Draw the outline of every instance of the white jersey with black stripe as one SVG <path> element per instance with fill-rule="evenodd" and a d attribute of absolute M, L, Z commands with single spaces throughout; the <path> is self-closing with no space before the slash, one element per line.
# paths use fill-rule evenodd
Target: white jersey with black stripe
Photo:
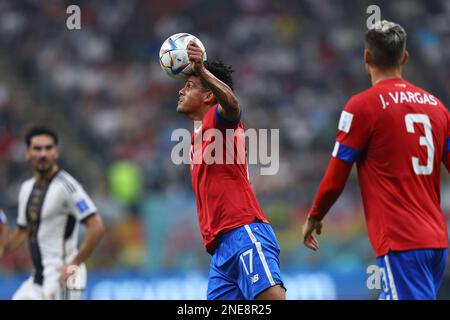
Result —
<path fill-rule="evenodd" d="M 60 169 L 50 182 L 47 187 L 43 188 L 36 186 L 34 178 L 27 180 L 22 184 L 19 194 L 17 223 L 19 227 L 29 227 L 29 242 L 34 268 L 35 283 L 41 283 L 46 276 L 52 276 L 65 263 L 70 263 L 77 253 L 79 222 L 97 212 L 96 206 L 80 184 L 70 174 Z"/>

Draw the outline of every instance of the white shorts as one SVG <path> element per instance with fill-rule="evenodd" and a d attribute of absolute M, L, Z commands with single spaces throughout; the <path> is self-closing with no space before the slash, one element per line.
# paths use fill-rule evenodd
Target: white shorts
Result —
<path fill-rule="evenodd" d="M 48 271 L 52 269 L 47 267 L 44 273 L 44 280 L 42 285 L 34 283 L 34 279 L 33 276 L 29 277 L 19 288 L 14 294 L 12 298 L 14 300 L 63 300 L 61 299 L 70 300 L 80 300 L 83 292 L 86 286 L 87 278 L 87 272 L 85 264 L 81 264 L 77 269 L 74 275 L 68 278 L 67 285 L 63 287 L 59 281 L 60 273 L 53 270 L 53 273 Z"/>

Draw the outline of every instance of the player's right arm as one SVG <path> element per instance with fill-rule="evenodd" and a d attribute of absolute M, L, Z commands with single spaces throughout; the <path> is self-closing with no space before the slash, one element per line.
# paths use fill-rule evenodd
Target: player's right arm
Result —
<path fill-rule="evenodd" d="M 0 209 L 0 257 L 4 256 L 3 255 L 4 247 L 6 243 L 8 235 L 7 220 L 6 216 L 3 211 L 4 210 Z"/>
<path fill-rule="evenodd" d="M 18 198 L 18 214 L 16 223 L 18 224 L 16 228 L 9 237 L 4 247 L 4 255 L 14 251 L 24 244 L 27 239 L 28 235 L 28 231 L 26 213 L 26 205 L 27 199 L 25 190 L 29 185 L 30 182 L 25 182 L 21 187 Z"/>
<path fill-rule="evenodd" d="M 313 234 L 315 230 L 317 234 L 321 234 L 322 224 L 322 220 L 332 206 L 338 199 L 345 187 L 346 182 L 351 171 L 353 163 L 349 163 L 334 157 L 332 157 L 327 170 L 321 182 L 315 199 L 312 207 L 308 214 L 307 220 L 304 224 L 302 230 L 305 246 L 315 251 L 319 249 L 319 244 Z"/>
<path fill-rule="evenodd" d="M 241 111 L 237 97 L 231 88 L 208 71 L 204 65 L 203 60 L 203 50 L 193 41 L 188 44 L 187 50 L 189 58 L 193 66 L 195 73 L 199 76 L 201 80 L 211 91 L 219 104 L 218 111 L 223 118 L 228 121 L 235 121 L 240 118 Z"/>
<path fill-rule="evenodd" d="M 27 233 L 27 228 L 22 227 L 18 226 L 13 232 L 6 242 L 5 247 L 4 245 L 3 255 L 5 255 L 13 251 L 14 251 L 24 244 L 25 240 L 26 242 L 28 231 Z"/>
<path fill-rule="evenodd" d="M 329 210 L 337 200 L 344 189 L 347 180 L 349 176 L 354 162 L 356 161 L 368 142 L 372 131 L 372 121 L 373 117 L 371 109 L 365 107 L 364 101 L 359 98 L 352 98 L 346 105 L 339 121 L 337 138 L 331 161 L 325 174 L 321 182 L 313 204 L 308 214 L 307 219 L 302 228 L 303 240 L 305 246 L 313 250 L 319 250 L 319 244 L 313 234 L 315 230 L 317 234 L 321 234 L 322 225 L 322 221 Z"/>

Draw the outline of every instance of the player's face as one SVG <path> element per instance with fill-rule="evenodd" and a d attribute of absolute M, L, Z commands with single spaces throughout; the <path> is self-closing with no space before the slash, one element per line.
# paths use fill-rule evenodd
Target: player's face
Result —
<path fill-rule="evenodd" d="M 47 135 L 38 135 L 33 137 L 32 137 L 30 145 L 27 150 L 27 158 L 31 163 L 33 170 L 37 171 L 38 173 L 43 174 L 50 172 L 55 165 L 56 161 L 59 157 L 59 151 L 52 137 Z"/>
<path fill-rule="evenodd" d="M 188 115 L 190 114 L 194 114 L 205 106 L 205 96 L 208 92 L 203 86 L 200 80 L 197 76 L 190 76 L 187 80 L 184 87 L 179 91 L 179 98 L 177 108 L 177 112 L 183 113 Z"/>

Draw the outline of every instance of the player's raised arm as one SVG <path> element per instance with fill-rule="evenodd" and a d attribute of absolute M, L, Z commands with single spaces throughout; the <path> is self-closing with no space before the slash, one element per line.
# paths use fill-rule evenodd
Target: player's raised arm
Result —
<path fill-rule="evenodd" d="M 14 251 L 24 244 L 27 238 L 27 234 L 28 230 L 27 228 L 19 227 L 17 227 L 13 232 L 6 242 L 4 246 L 3 255 L 5 255 L 13 251 Z"/>
<path fill-rule="evenodd" d="M 203 51 L 195 42 L 191 41 L 186 49 L 194 71 L 200 78 L 203 84 L 210 89 L 219 104 L 219 112 L 222 117 L 230 121 L 236 120 L 240 115 L 240 107 L 237 99 L 231 87 L 220 80 L 205 68 L 203 60 Z"/>

